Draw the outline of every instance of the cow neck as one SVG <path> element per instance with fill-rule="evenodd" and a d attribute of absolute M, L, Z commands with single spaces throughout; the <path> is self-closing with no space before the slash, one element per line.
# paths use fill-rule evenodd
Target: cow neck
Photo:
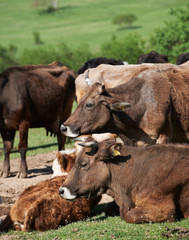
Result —
<path fill-rule="evenodd" d="M 133 204 L 131 199 L 132 199 L 130 195 L 131 187 L 129 183 L 127 181 L 128 178 L 130 183 L 131 181 L 132 183 L 132 174 L 130 174 L 127 162 L 128 160 L 132 161 L 132 159 L 130 155 L 122 157 L 117 157 L 113 158 L 113 160 L 107 164 L 109 169 L 110 175 L 110 179 L 106 193 L 112 197 L 113 197 L 118 206 L 122 206 L 124 204 L 127 209 L 129 210 Z"/>

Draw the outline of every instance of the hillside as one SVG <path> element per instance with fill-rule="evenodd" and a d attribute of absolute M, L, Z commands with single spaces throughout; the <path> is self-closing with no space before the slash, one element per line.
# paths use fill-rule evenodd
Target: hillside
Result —
<path fill-rule="evenodd" d="M 43 45 L 56 47 L 59 42 L 65 43 L 72 47 L 77 47 L 81 44 L 88 44 L 93 52 L 97 51 L 102 43 L 111 39 L 113 35 L 120 37 L 124 36 L 132 32 L 137 32 L 143 36 L 144 38 L 149 36 L 154 29 L 163 25 L 164 21 L 170 19 L 171 17 L 168 13 L 171 8 L 181 7 L 186 5 L 188 1 L 186 0 L 148 0 L 144 1 L 134 0 L 84 0 L 80 1 L 74 0 L 58 0 L 58 11 L 46 14 L 46 7 L 33 8 L 32 4 L 35 0 L 8 0 L 0 0 L 0 27 L 1 31 L 0 40 L 0 45 L 5 46 L 12 44 L 18 47 L 19 52 L 26 48 L 31 48 L 35 46 L 33 32 L 39 32 Z M 137 16 L 137 20 L 131 28 L 120 28 L 112 23 L 114 16 L 127 13 L 132 13 Z"/>

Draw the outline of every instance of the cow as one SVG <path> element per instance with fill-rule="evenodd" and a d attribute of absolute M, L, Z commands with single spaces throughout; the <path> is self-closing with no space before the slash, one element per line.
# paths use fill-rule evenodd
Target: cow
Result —
<path fill-rule="evenodd" d="M 117 60 L 112 58 L 98 57 L 97 58 L 91 59 L 86 62 L 85 63 L 77 72 L 79 74 L 81 74 L 85 72 L 85 70 L 89 69 L 90 68 L 96 68 L 98 65 L 103 64 L 118 65 L 124 65 L 124 62 L 120 61 L 122 60 Z"/>
<path fill-rule="evenodd" d="M 4 231 L 13 228 L 14 230 L 28 232 L 34 230 L 40 231 L 44 231 L 57 228 L 73 222 L 86 219 L 90 214 L 92 210 L 98 203 L 101 199 L 101 195 L 95 198 L 90 200 L 84 199 L 79 199 L 73 202 L 61 198 L 59 194 L 59 189 L 62 184 L 65 180 L 68 173 L 76 162 L 64 157 L 64 166 L 62 169 L 63 176 L 58 176 L 53 178 L 49 180 L 43 181 L 33 186 L 28 187 L 22 192 L 17 200 L 13 205 L 9 213 L 5 219 L 0 223 L 0 231 Z M 58 151 L 57 156 L 58 159 L 63 158 L 62 154 Z"/>
<path fill-rule="evenodd" d="M 44 127 L 49 133 L 57 135 L 58 143 L 58 150 L 64 149 L 65 139 L 60 132 L 60 124 L 70 116 L 75 94 L 75 79 L 77 75 L 74 71 L 70 70 L 65 66 L 58 62 L 54 62 L 48 65 L 30 65 L 10 67 L 4 72 L 0 74 L 0 132 L 3 140 L 5 157 L 1 176 L 5 178 L 8 177 L 10 166 L 10 153 L 13 146 L 13 143 L 16 130 L 19 130 L 19 140 L 18 149 L 21 155 L 21 160 L 20 169 L 18 173 L 18 177 L 25 178 L 27 175 L 26 152 L 28 147 L 27 139 L 28 141 L 28 128 L 35 128 Z"/>
<path fill-rule="evenodd" d="M 141 72 L 148 69 L 152 71 L 155 70 L 161 70 L 166 69 L 171 67 L 175 69 L 175 65 L 169 63 L 165 64 L 153 64 L 147 63 L 145 64 L 135 64 L 121 65 L 113 66 L 105 64 L 102 64 L 95 68 L 90 69 L 86 70 L 83 74 L 81 74 L 77 77 L 75 81 L 76 89 L 76 94 L 77 102 L 79 103 L 81 99 L 87 92 L 89 87 L 96 82 L 99 82 L 105 85 L 105 87 L 109 88 L 113 88 L 121 85 L 124 84 Z"/>
<path fill-rule="evenodd" d="M 168 57 L 166 55 L 160 54 L 154 51 L 152 51 L 147 54 L 143 54 L 140 56 L 139 57 L 137 62 L 138 64 L 147 63 L 168 63 Z"/>
<path fill-rule="evenodd" d="M 116 133 L 126 144 L 141 146 L 160 143 L 173 142 L 181 143 L 184 142 L 189 143 L 189 85 L 188 64 L 186 63 L 179 66 L 171 64 L 164 68 L 159 68 L 155 67 L 151 68 L 146 65 L 140 67 L 133 68 L 132 77 L 124 84 L 111 88 L 106 88 L 104 84 L 96 82 L 89 88 L 87 93 L 82 97 L 76 109 L 73 113 L 61 126 L 62 133 L 69 137 L 76 137 L 82 134 L 87 134 L 107 132 Z M 118 66 L 112 66 L 113 69 Z"/>
<path fill-rule="evenodd" d="M 94 141 L 88 143 L 76 160 L 76 162 L 64 183 L 60 188 L 60 195 L 64 198 L 72 201 L 78 198 L 86 197 L 90 199 L 105 193 L 113 197 L 120 208 L 120 217 L 128 223 L 136 223 L 173 221 L 184 218 L 189 218 L 189 204 L 188 200 L 189 194 L 189 146 L 182 144 L 178 145 L 174 144 L 157 145 L 153 145 L 145 147 L 121 146 L 111 139 L 98 143 Z"/>
<path fill-rule="evenodd" d="M 189 53 L 186 53 L 178 55 L 177 59 L 176 60 L 176 64 L 179 65 L 180 65 L 188 61 L 189 59 Z"/>

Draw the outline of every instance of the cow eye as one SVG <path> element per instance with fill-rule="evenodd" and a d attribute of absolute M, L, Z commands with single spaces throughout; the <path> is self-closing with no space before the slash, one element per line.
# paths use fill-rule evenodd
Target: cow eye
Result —
<path fill-rule="evenodd" d="M 89 162 L 82 162 L 79 167 L 80 169 L 86 167 L 88 163 Z"/>
<path fill-rule="evenodd" d="M 91 103 L 86 103 L 85 107 L 89 109 L 93 107 L 93 104 Z"/>

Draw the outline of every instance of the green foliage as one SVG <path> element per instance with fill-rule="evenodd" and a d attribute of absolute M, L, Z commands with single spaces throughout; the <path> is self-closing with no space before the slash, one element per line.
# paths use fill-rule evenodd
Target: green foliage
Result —
<path fill-rule="evenodd" d="M 125 37 L 120 39 L 118 39 L 115 37 L 113 37 L 111 41 L 102 45 L 101 51 L 101 55 L 109 58 L 113 58 L 117 59 L 131 63 L 137 63 L 138 56 L 144 53 L 145 52 L 144 45 L 144 41 L 140 35 L 138 34 L 129 34 Z"/>
<path fill-rule="evenodd" d="M 65 65 L 69 68 L 74 70 L 77 71 L 84 63 L 84 62 L 93 57 L 93 55 L 89 50 L 87 45 L 80 45 L 77 49 L 73 49 L 69 47 L 64 43 L 61 43 L 54 47 L 52 46 L 44 47 L 44 46 L 36 48 L 30 49 L 26 49 L 24 50 L 20 61 L 22 65 L 27 64 L 48 64 L 54 61 L 59 61 Z"/>
<path fill-rule="evenodd" d="M 10 45 L 8 46 L 10 47 L 6 48 L 2 46 L 0 46 L 0 72 L 2 72 L 7 68 L 13 65 L 18 65 L 19 62 L 16 56 L 17 52 L 17 47 L 14 46 L 14 45 Z"/>
<path fill-rule="evenodd" d="M 133 22 L 137 20 L 137 18 L 134 14 L 130 13 L 130 14 L 119 15 L 114 17 L 113 22 L 114 24 L 121 25 L 131 26 L 133 23 Z"/>
<path fill-rule="evenodd" d="M 174 62 L 176 58 L 179 54 L 184 53 L 189 51 L 189 4 L 184 8 L 180 8 L 173 10 L 173 8 L 170 12 L 170 13 L 174 18 L 175 19 L 166 22 L 164 27 L 156 29 L 150 40 L 150 44 L 151 48 L 152 48 L 158 52 L 168 55 L 169 59 L 169 61 Z"/>

